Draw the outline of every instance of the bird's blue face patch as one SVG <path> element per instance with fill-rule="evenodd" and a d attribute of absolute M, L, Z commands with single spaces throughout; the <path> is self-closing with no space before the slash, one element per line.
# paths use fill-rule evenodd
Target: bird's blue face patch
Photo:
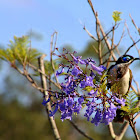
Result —
<path fill-rule="evenodd" d="M 124 60 L 122 61 L 126 61 L 125 62 L 130 60 L 132 58 L 130 56 L 126 56 L 122 58 Z"/>

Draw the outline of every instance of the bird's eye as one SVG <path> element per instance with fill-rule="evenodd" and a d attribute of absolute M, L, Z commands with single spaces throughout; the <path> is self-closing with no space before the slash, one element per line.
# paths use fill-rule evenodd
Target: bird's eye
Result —
<path fill-rule="evenodd" d="M 122 58 L 124 60 L 122 61 L 127 61 L 131 59 L 129 58 L 131 57 L 127 56 Z"/>

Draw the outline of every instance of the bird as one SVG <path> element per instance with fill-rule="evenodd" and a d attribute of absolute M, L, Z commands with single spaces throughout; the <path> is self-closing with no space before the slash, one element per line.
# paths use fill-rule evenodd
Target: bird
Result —
<path fill-rule="evenodd" d="M 110 89 L 113 94 L 115 94 L 116 97 L 120 99 L 122 98 L 126 98 L 129 92 L 131 86 L 132 80 L 132 72 L 130 68 L 129 69 L 130 64 L 131 64 L 136 60 L 140 60 L 140 58 L 134 58 L 133 56 L 125 54 L 118 58 L 118 59 L 114 65 L 111 65 L 107 72 L 107 89 Z M 117 109 L 116 114 L 116 118 L 115 116 L 114 122 L 118 122 L 123 123 L 124 121 L 128 116 L 126 117 L 122 115 L 122 113 L 124 114 L 125 112 L 119 109 Z"/>

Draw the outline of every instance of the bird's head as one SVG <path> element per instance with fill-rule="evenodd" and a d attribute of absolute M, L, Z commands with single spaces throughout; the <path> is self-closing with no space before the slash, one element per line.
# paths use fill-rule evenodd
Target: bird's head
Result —
<path fill-rule="evenodd" d="M 128 64 L 128 65 L 132 63 L 132 62 L 136 60 L 140 60 L 140 58 L 134 58 L 133 56 L 129 55 L 124 55 L 120 57 L 119 57 L 117 61 L 116 60 L 116 64 L 122 64 L 120 63 Z"/>

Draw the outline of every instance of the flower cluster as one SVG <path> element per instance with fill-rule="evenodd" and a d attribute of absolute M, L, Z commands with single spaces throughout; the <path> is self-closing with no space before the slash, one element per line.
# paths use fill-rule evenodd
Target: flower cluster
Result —
<path fill-rule="evenodd" d="M 86 108 L 84 115 L 87 119 L 89 121 L 97 126 L 101 123 L 105 123 L 106 125 L 113 120 L 116 115 L 116 111 L 121 105 L 125 106 L 125 100 L 123 99 L 119 99 L 113 95 L 112 94 L 108 94 L 103 86 L 101 81 L 97 81 L 96 79 L 96 75 L 98 75 L 102 76 L 102 72 L 106 69 L 104 66 L 96 66 L 95 62 L 92 58 L 84 59 L 83 60 L 81 56 L 75 56 L 76 52 L 71 53 L 68 51 L 64 49 L 64 53 L 58 56 L 66 60 L 70 64 L 68 65 L 61 64 L 60 66 L 60 70 L 56 72 L 56 77 L 63 75 L 64 77 L 64 82 L 61 83 L 61 92 L 53 92 L 51 93 L 55 93 L 56 100 L 57 101 L 53 103 L 54 110 L 50 112 L 50 116 L 54 116 L 58 109 L 61 111 L 61 119 L 62 121 L 66 119 L 72 119 L 73 114 L 79 114 L 84 105 Z M 47 101 L 44 100 L 42 104 L 46 105 L 45 104 L 50 101 L 49 97 Z M 116 102 L 120 105 L 116 106 L 112 103 Z"/>

